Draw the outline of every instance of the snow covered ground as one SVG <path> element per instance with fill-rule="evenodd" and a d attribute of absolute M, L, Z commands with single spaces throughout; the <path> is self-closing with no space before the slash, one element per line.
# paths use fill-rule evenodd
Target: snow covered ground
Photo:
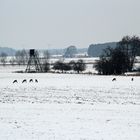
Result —
<path fill-rule="evenodd" d="M 139 140 L 140 138 L 140 77 L 134 77 L 134 81 L 131 81 L 131 77 L 117 76 L 116 81 L 112 82 L 113 76 L 103 76 L 67 74 L 29 74 L 11 73 L 8 71 L 3 73 L 1 69 L 0 74 L 0 140 Z M 33 82 L 29 83 L 30 78 L 34 79 L 38 79 L 38 83 Z M 27 83 L 22 83 L 22 79 L 28 79 Z M 18 83 L 11 83 L 17 78 Z"/>

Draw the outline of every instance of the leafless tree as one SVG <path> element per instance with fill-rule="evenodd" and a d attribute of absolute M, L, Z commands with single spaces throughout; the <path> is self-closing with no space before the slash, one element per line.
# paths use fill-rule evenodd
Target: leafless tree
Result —
<path fill-rule="evenodd" d="M 16 61 L 14 57 L 12 57 L 9 61 L 10 64 L 13 65 L 14 65 Z"/>
<path fill-rule="evenodd" d="M 19 65 L 22 64 L 28 63 L 27 62 L 27 61 L 29 57 L 29 56 L 26 50 L 22 49 L 24 50 L 21 50 L 17 51 L 15 55 L 16 61 Z"/>
<path fill-rule="evenodd" d="M 0 54 L 0 60 L 3 65 L 5 65 L 7 58 L 7 54 L 3 52 Z"/>
<path fill-rule="evenodd" d="M 139 54 L 140 50 L 140 38 L 138 36 L 134 36 L 130 37 L 131 36 L 126 36 L 122 38 L 122 39 L 118 44 L 118 45 L 123 52 L 125 52 L 125 53 L 129 58 L 128 62 L 129 61 L 130 62 L 129 65 L 129 71 L 132 71 L 134 63 L 136 59 L 136 56 Z"/>
<path fill-rule="evenodd" d="M 47 51 L 49 50 L 44 50 L 43 53 L 43 63 L 49 63 L 50 55 L 51 54 Z"/>

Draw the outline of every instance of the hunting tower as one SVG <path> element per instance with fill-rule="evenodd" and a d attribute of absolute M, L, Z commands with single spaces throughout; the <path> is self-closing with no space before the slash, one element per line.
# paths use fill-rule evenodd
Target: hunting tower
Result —
<path fill-rule="evenodd" d="M 29 73 L 32 72 L 43 72 L 41 62 L 40 64 L 39 58 L 37 53 L 38 52 L 34 50 L 36 49 L 30 49 L 29 54 L 29 58 L 26 70 L 24 71 Z"/>

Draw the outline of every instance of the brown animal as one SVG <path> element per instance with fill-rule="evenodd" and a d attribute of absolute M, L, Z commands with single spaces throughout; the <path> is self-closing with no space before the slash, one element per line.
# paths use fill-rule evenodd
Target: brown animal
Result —
<path fill-rule="evenodd" d="M 113 78 L 112 81 L 116 81 L 116 78 Z"/>
<path fill-rule="evenodd" d="M 25 79 L 21 82 L 24 83 L 28 81 Z"/>
<path fill-rule="evenodd" d="M 30 79 L 29 82 L 33 82 L 33 79 Z"/>
<path fill-rule="evenodd" d="M 18 83 L 18 81 L 16 80 L 14 80 L 13 83 Z"/>

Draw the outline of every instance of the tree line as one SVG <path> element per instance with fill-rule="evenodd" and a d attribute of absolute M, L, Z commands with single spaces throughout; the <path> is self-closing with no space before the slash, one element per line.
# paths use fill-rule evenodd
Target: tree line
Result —
<path fill-rule="evenodd" d="M 109 46 L 105 49 L 103 51 L 102 55 L 100 56 L 98 62 L 97 60 L 95 64 L 93 67 L 97 70 L 99 74 L 107 75 L 114 74 L 122 74 L 126 72 L 130 72 L 134 70 L 134 64 L 136 60 L 136 56 L 139 56 L 140 54 L 140 38 L 137 36 L 125 36 L 118 42 L 115 48 L 113 48 Z M 72 71 L 77 71 L 78 74 L 86 69 L 86 65 L 83 60 L 79 59 L 81 60 L 75 61 L 70 61 L 69 63 L 65 63 L 62 61 L 58 61 L 54 63 L 52 69 L 61 71 L 62 73 L 64 72 L 74 70 Z M 12 65 L 16 64 L 21 65 L 27 64 L 28 58 L 29 60 L 29 55 L 28 51 L 23 49 L 16 52 L 15 56 L 10 58 L 9 63 Z M 48 51 L 46 50 L 44 50 L 42 56 L 43 58 L 41 62 L 43 66 L 44 71 L 47 72 L 50 70 L 50 65 L 49 61 L 50 55 Z M 76 54 L 76 50 L 75 46 L 71 46 L 67 48 L 65 53 L 65 57 L 72 57 Z M 7 54 L 5 53 L 1 53 L 0 56 L 0 60 L 3 65 L 5 65 L 7 61 Z M 39 58 L 40 56 L 40 55 L 38 51 L 36 52 L 38 56 Z"/>
<path fill-rule="evenodd" d="M 79 61 L 70 61 L 69 63 L 65 63 L 61 61 L 59 61 L 55 62 L 52 68 L 52 69 L 61 71 L 62 73 L 73 70 L 74 72 L 75 70 L 78 74 L 86 69 L 86 65 L 82 59 L 77 60 Z"/>
<path fill-rule="evenodd" d="M 104 49 L 103 53 L 100 57 L 99 61 L 97 61 L 95 66 L 94 66 L 96 70 L 97 70 L 99 74 L 107 75 L 114 74 L 122 74 L 126 72 L 132 72 L 133 70 L 134 64 L 136 60 L 136 56 L 138 56 L 140 51 L 140 38 L 137 36 L 126 36 L 122 38 L 122 40 L 117 43 L 117 47 L 113 49 L 114 48 L 109 47 L 105 49 Z"/>
<path fill-rule="evenodd" d="M 24 49 L 22 50 L 20 50 L 16 51 L 15 55 L 10 57 L 8 57 L 8 55 L 4 52 L 3 51 L 0 55 L 0 60 L 1 64 L 5 65 L 5 64 L 9 63 L 7 64 L 15 65 L 13 64 L 20 65 L 26 65 L 29 59 L 29 51 Z M 42 57 L 44 61 L 42 62 L 45 63 L 45 61 L 49 59 L 50 58 L 50 54 L 49 54 L 48 50 L 44 50 L 42 54 Z M 36 50 L 36 54 L 37 54 L 39 58 L 40 56 L 40 55 L 39 51 Z"/>
<path fill-rule="evenodd" d="M 43 54 L 42 58 L 43 58 L 41 61 L 42 67 L 44 72 L 47 72 L 51 70 L 49 69 L 53 69 L 53 70 L 62 72 L 62 73 L 73 70 L 73 71 L 77 71 L 75 72 L 79 73 L 85 70 L 86 69 L 86 65 L 82 59 L 80 59 L 77 61 L 70 61 L 69 63 L 65 63 L 61 60 L 58 61 L 53 64 L 53 67 L 50 67 L 49 58 L 50 60 L 50 55 L 48 51 L 46 49 L 44 52 L 43 50 Z M 17 51 L 15 55 L 15 56 L 10 58 L 9 63 L 12 65 L 16 64 L 17 65 L 26 65 L 29 59 L 29 52 L 26 50 L 20 50 L 22 51 Z M 7 62 L 7 54 L 5 53 L 1 53 L 0 55 L 0 59 L 1 63 L 5 66 L 5 65 Z M 38 51 L 36 51 L 36 53 L 38 57 L 39 58 L 41 57 L 38 55 L 40 55 Z"/>

